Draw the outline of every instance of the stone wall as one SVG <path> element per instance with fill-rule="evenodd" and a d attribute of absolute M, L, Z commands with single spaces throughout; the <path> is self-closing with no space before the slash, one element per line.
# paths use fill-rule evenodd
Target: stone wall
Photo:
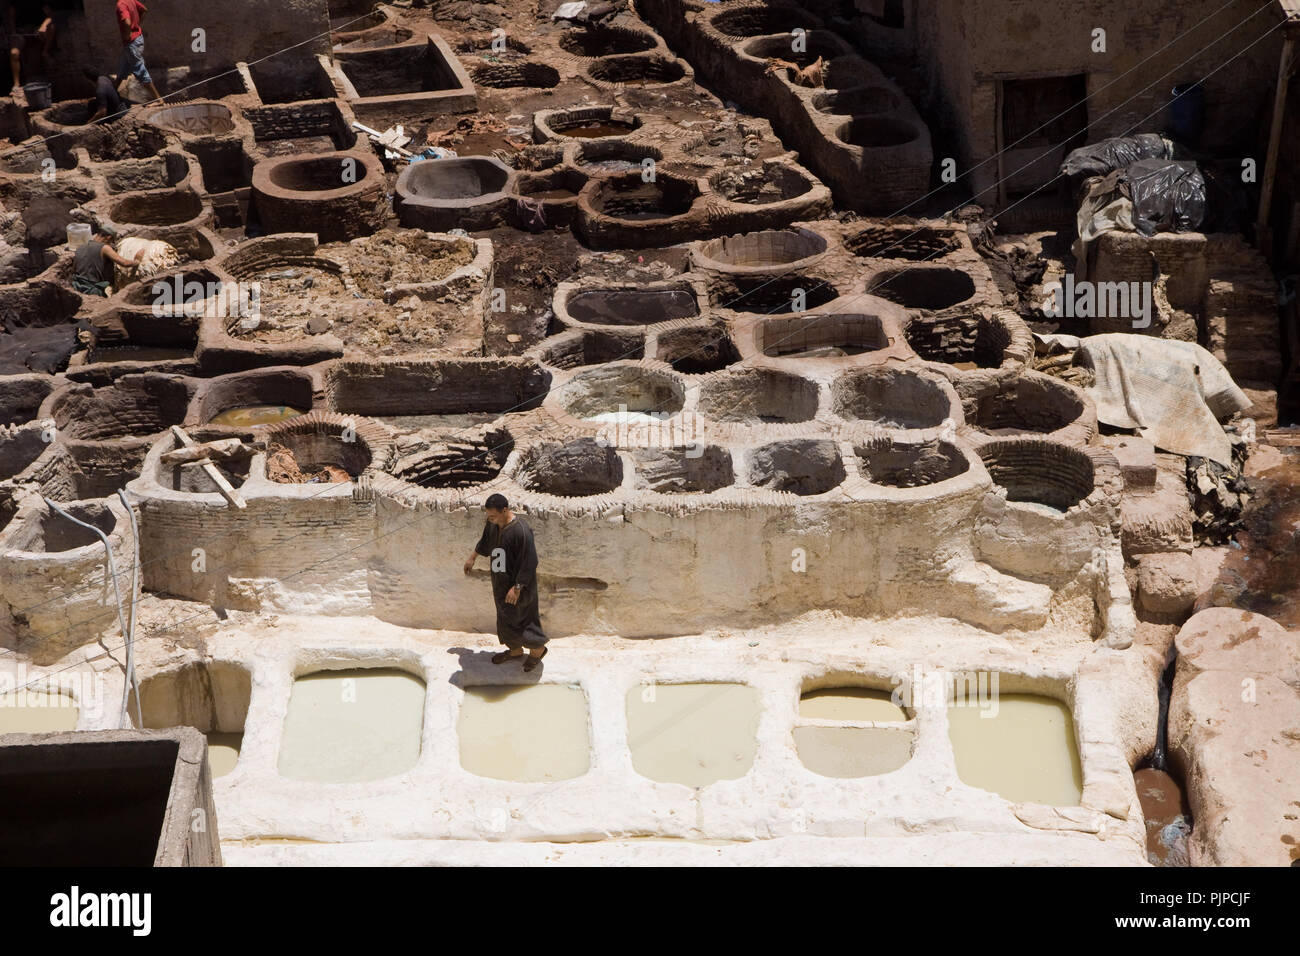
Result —
<path fill-rule="evenodd" d="M 1210 151 L 1225 150 L 1230 154 L 1255 146 L 1257 123 L 1266 119 L 1282 43 L 1281 29 L 1253 44 L 1279 23 L 1276 15 L 1268 9 L 1251 18 L 1263 5 L 1253 0 L 1239 0 L 1219 12 L 1220 0 L 1194 0 L 1176 5 L 1105 0 L 1084 5 L 1036 0 L 1004 0 L 994 6 L 951 0 L 918 0 L 915 11 L 916 60 L 929 74 L 933 99 L 925 105 L 935 119 L 950 126 L 957 139 L 959 169 L 968 170 L 997 152 L 996 91 L 998 79 L 1087 74 L 1089 138 L 1095 140 L 1127 132 L 1164 129 L 1172 85 L 1206 77 L 1206 123 L 1202 146 Z M 990 162 L 971 174 L 976 191 L 990 188 L 998 178 L 997 162 Z M 1093 29 L 1106 30 L 1106 53 L 1092 53 Z"/>

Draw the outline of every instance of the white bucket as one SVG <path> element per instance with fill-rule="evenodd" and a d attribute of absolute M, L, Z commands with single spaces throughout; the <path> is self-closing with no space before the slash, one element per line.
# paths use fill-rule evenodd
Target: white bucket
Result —
<path fill-rule="evenodd" d="M 68 224 L 66 228 L 68 245 L 73 249 L 77 249 L 84 245 L 91 239 L 92 233 L 92 228 L 90 224 L 74 222 Z"/>

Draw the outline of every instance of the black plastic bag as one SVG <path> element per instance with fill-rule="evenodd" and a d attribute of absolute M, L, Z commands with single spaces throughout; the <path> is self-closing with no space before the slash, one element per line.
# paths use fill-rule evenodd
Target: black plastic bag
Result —
<path fill-rule="evenodd" d="M 1113 137 L 1071 151 L 1066 157 L 1060 168 L 1061 173 L 1068 176 L 1080 175 L 1093 176 L 1105 175 L 1144 159 L 1173 159 L 1173 151 L 1169 143 L 1160 134 L 1145 133 L 1133 136 Z"/>
<path fill-rule="evenodd" d="M 1207 192 L 1205 180 L 1194 162 L 1147 159 L 1130 164 L 1123 173 L 1124 188 L 1132 201 L 1134 226 L 1139 233 L 1148 237 L 1160 232 L 1188 232 L 1198 230 L 1205 220 L 1207 207 Z"/>

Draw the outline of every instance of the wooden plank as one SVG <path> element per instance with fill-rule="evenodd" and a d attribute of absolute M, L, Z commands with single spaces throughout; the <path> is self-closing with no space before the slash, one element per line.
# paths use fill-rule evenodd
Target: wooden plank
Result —
<path fill-rule="evenodd" d="M 212 479 L 227 502 L 239 509 L 245 509 L 247 504 L 210 461 L 201 466 L 210 479 Z M 187 447 L 197 447 L 198 443 L 178 425 L 174 425 L 170 428 L 177 438 Z"/>

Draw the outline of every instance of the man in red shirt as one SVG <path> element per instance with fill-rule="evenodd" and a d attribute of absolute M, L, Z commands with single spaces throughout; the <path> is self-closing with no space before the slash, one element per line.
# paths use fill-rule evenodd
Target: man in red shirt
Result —
<path fill-rule="evenodd" d="M 148 89 L 154 99 L 161 99 L 161 95 L 151 77 L 144 61 L 144 38 L 141 21 L 148 10 L 140 0 L 116 0 L 116 17 L 123 45 L 123 49 L 117 72 L 117 82 L 120 83 L 130 74 L 134 75 L 140 83 Z"/>

